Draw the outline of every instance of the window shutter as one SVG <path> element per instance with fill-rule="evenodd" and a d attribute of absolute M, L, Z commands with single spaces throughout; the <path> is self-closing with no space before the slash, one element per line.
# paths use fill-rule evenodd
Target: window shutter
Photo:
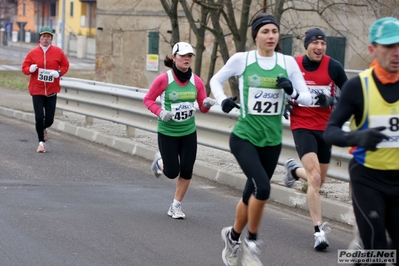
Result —
<path fill-rule="evenodd" d="M 148 54 L 158 54 L 159 52 L 159 32 L 149 32 L 148 37 Z"/>
<path fill-rule="evenodd" d="M 346 37 L 335 37 L 327 36 L 327 47 L 326 54 L 333 58 L 341 63 L 344 68 L 345 59 Z"/>

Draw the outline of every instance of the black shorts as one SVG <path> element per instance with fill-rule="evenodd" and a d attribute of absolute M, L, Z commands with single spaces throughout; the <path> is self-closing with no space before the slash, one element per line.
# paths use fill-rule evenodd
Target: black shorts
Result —
<path fill-rule="evenodd" d="M 314 130 L 300 129 L 296 129 L 292 131 L 292 132 L 297 152 L 300 159 L 306 154 L 312 152 L 316 153 L 319 161 L 319 163 L 328 164 L 331 158 L 331 150 L 332 146 L 326 143 L 322 135 L 324 131 Z"/>

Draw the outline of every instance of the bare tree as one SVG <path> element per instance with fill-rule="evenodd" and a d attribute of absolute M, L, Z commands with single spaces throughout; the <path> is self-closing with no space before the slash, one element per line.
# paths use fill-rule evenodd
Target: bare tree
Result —
<path fill-rule="evenodd" d="M 12 20 L 12 18 L 15 13 L 16 3 L 11 2 L 13 1 L 5 0 L 0 0 L 0 28 L 2 28 L 4 27 L 6 22 L 11 22 Z"/>
<path fill-rule="evenodd" d="M 229 51 L 229 47 L 226 40 L 226 36 L 231 36 L 233 39 L 236 51 L 245 51 L 247 40 L 247 31 L 249 23 L 250 9 L 252 0 L 243 0 L 240 5 L 240 9 L 238 12 L 240 15 L 240 23 L 237 23 L 236 16 L 237 12 L 235 4 L 235 1 L 229 0 L 210 0 L 204 1 L 198 0 L 194 0 L 195 3 L 201 6 L 203 10 L 208 10 L 210 16 L 211 22 L 208 30 L 215 36 L 215 42 L 211 58 L 210 67 L 208 72 L 209 74 L 207 81 L 207 93 L 210 93 L 208 84 L 211 77 L 215 71 L 217 56 L 217 50 L 220 54 L 225 64 L 230 56 Z M 238 84 L 236 78 L 233 77 L 229 79 L 230 87 L 233 95 L 238 95 Z"/>
<path fill-rule="evenodd" d="M 172 29 L 172 33 L 171 42 L 172 44 L 177 43 L 180 39 L 179 27 L 178 20 L 178 11 L 177 9 L 179 0 L 161 0 L 161 4 L 162 4 L 164 10 L 168 16 L 170 20 Z"/>
<path fill-rule="evenodd" d="M 203 53 L 205 50 L 205 34 L 207 27 L 207 23 L 209 16 L 209 9 L 204 8 L 200 11 L 200 15 L 198 19 L 194 18 L 192 10 L 193 6 L 189 6 L 186 0 L 178 0 L 181 4 L 191 28 L 196 37 L 197 42 L 195 46 L 196 50 L 196 54 L 194 66 L 195 73 L 199 76 L 201 75 Z"/>
<path fill-rule="evenodd" d="M 242 0 L 238 1 L 230 0 L 179 0 L 185 13 L 185 15 L 196 38 L 197 54 L 195 64 L 195 70 L 197 74 L 201 74 L 202 62 L 202 57 L 204 49 L 204 37 L 207 31 L 214 35 L 214 43 L 210 60 L 207 83 L 215 72 L 216 62 L 220 57 L 224 63 L 229 59 L 231 48 L 226 40 L 231 39 L 236 52 L 245 51 L 248 44 L 247 33 L 252 17 L 261 12 L 266 12 L 272 14 L 280 24 L 280 28 L 295 38 L 302 39 L 306 28 L 315 26 L 313 21 L 321 19 L 329 30 L 335 32 L 335 36 L 346 36 L 349 32 L 354 35 L 358 34 L 358 39 L 364 36 L 365 32 L 351 32 L 351 22 L 364 23 L 364 28 L 368 28 L 366 20 L 370 17 L 378 17 L 390 15 L 398 17 L 398 0 L 361 0 L 353 1 L 343 0 L 339 1 L 327 0 L 260 0 L 256 2 L 251 0 Z M 239 96 L 236 79 L 229 79 L 231 95 Z M 177 7 L 174 5 L 164 5 L 165 11 L 170 16 Z M 349 46 L 356 54 L 358 49 L 352 43 L 348 42 Z M 171 0 L 172 4 L 175 4 L 177 0 Z M 207 84 L 207 91 L 209 95 L 209 88 Z M 172 21 L 173 30 L 177 29 L 173 25 Z M 161 0 L 162 4 L 167 0 Z"/>

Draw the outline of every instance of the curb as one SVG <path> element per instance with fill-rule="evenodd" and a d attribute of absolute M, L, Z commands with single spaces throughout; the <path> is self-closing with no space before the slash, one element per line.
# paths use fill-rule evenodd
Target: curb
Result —
<path fill-rule="evenodd" d="M 111 137 L 94 130 L 73 125 L 59 120 L 55 120 L 51 128 L 59 131 L 96 143 L 101 144 L 114 149 L 152 161 L 155 151 L 140 144 L 133 144 L 115 137 Z M 244 186 L 247 178 L 243 175 L 233 174 L 223 171 L 217 169 L 204 163 L 196 161 L 193 174 L 221 184 L 230 186 L 241 191 Z M 271 183 L 271 194 L 269 200 L 290 207 L 308 211 L 308 207 L 306 203 L 306 194 L 294 189 L 289 188 Z M 322 197 L 322 213 L 323 217 L 346 224 L 355 225 L 355 219 L 351 205 L 335 201 Z M 34 114 L 11 109 L 0 106 L 0 115 L 1 115 L 33 123 L 35 122 Z"/>

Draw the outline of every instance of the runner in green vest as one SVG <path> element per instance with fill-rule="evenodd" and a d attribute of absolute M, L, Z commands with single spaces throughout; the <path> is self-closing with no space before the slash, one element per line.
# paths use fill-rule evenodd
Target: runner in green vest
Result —
<path fill-rule="evenodd" d="M 157 178 L 162 174 L 171 179 L 178 177 L 174 199 L 169 208 L 167 214 L 174 219 L 184 219 L 186 215 L 182 212 L 181 203 L 189 186 L 192 176 L 197 150 L 197 140 L 196 127 L 194 115 L 196 110 L 193 102 L 198 101 L 199 110 L 204 113 L 208 112 L 216 102 L 212 99 L 206 96 L 205 86 L 200 77 L 192 73 L 191 66 L 192 60 L 195 55 L 191 45 L 184 42 L 178 42 L 173 47 L 172 54 L 172 58 L 166 57 L 164 64 L 172 69 L 157 77 L 152 84 L 143 101 L 146 107 L 153 113 L 158 116 L 158 142 L 159 152 L 156 153 L 151 169 Z M 156 101 L 158 97 L 160 98 L 160 107 Z"/>
<path fill-rule="evenodd" d="M 242 197 L 236 208 L 236 218 L 233 226 L 222 228 L 221 235 L 225 245 L 222 254 L 222 258 L 225 265 L 237 265 L 237 253 L 241 243 L 240 236 L 244 228 L 248 223 L 248 233 L 243 242 L 243 248 L 242 265 L 263 265 L 258 257 L 259 249 L 259 243 L 257 236 L 262 217 L 265 204 L 270 194 L 270 180 L 277 165 L 282 145 L 282 116 L 286 97 L 292 98 L 304 105 L 310 105 L 312 100 L 300 70 L 294 58 L 280 53 L 279 38 L 280 38 L 279 25 L 273 16 L 265 14 L 259 14 L 252 22 L 252 36 L 257 48 L 253 51 L 237 53 L 231 57 L 217 74 L 210 81 L 211 91 L 224 112 L 228 113 L 234 108 L 239 108 L 240 112 L 238 120 L 230 136 L 230 149 L 248 179 L 245 186 Z M 232 76 L 239 76 L 239 86 L 240 106 L 235 101 L 237 97 L 227 97 L 223 89 L 223 83 Z"/>

